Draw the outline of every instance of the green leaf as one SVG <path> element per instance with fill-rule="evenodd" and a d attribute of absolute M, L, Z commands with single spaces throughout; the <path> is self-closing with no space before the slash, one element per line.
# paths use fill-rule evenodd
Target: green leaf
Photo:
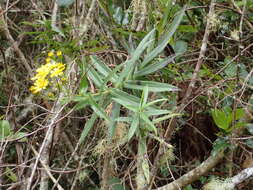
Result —
<path fill-rule="evenodd" d="M 132 71 L 135 67 L 135 63 L 139 58 L 143 52 L 153 41 L 154 40 L 149 38 L 153 35 L 153 34 L 155 31 L 154 29 L 151 31 L 145 36 L 136 49 L 132 54 L 131 57 L 132 58 L 124 63 L 125 67 L 121 73 L 118 81 L 116 85 L 116 86 L 120 85 L 125 78 L 130 74 L 132 73 Z"/>
<path fill-rule="evenodd" d="M 13 182 L 17 182 L 18 180 L 18 178 L 16 174 L 8 167 L 7 166 L 5 173 L 6 176 Z"/>
<path fill-rule="evenodd" d="M 100 75 L 91 67 L 91 69 L 90 67 L 87 73 L 90 78 L 95 84 L 96 86 L 101 87 L 103 86 L 103 77 Z"/>
<path fill-rule="evenodd" d="M 57 33 L 63 37 L 65 38 L 65 36 L 63 32 L 55 25 L 52 25 L 52 31 L 56 32 Z"/>
<path fill-rule="evenodd" d="M 227 77 L 235 77 L 237 74 L 237 64 L 233 62 L 232 62 L 225 68 L 224 73 L 225 73 Z"/>
<path fill-rule="evenodd" d="M 79 139 L 79 144 L 82 144 L 87 136 L 89 132 L 94 125 L 95 122 L 98 117 L 99 116 L 95 113 L 93 113 L 90 119 L 86 122 L 83 130 Z"/>
<path fill-rule="evenodd" d="M 118 103 L 127 108 L 130 110 L 132 110 L 134 112 L 138 112 L 139 108 L 139 103 L 129 102 L 123 99 L 115 98 L 113 98 L 111 99 Z"/>
<path fill-rule="evenodd" d="M 107 115 L 104 110 L 101 106 L 97 104 L 91 95 L 89 95 L 89 102 L 91 106 L 91 107 L 98 116 L 104 119 L 108 122 L 110 122 L 110 119 Z"/>
<path fill-rule="evenodd" d="M 194 33 L 198 31 L 199 30 L 195 27 L 197 26 L 187 25 L 181 25 L 178 27 L 178 31 L 180 32 L 184 32 L 188 33 L 186 32 L 193 33 Z"/>
<path fill-rule="evenodd" d="M 141 102 L 140 106 L 142 107 L 145 106 L 146 102 L 147 103 L 149 91 L 148 88 L 148 86 L 145 86 L 143 90 L 142 97 L 141 98 Z"/>
<path fill-rule="evenodd" d="M 170 38 L 171 38 L 176 31 L 181 21 L 182 20 L 185 13 L 185 8 L 187 7 L 185 7 L 178 13 L 180 14 L 176 15 L 169 29 L 165 34 L 160 44 L 144 58 L 144 60 L 141 64 L 141 68 L 142 68 L 152 60 L 160 53 L 161 53 L 168 43 Z"/>
<path fill-rule="evenodd" d="M 128 135 L 128 140 L 130 140 L 134 135 L 139 125 L 139 115 L 137 114 L 135 114 L 129 130 Z"/>
<path fill-rule="evenodd" d="M 235 125 L 234 125 L 231 127 L 232 129 L 237 128 L 244 127 L 248 124 L 245 122 L 236 122 Z"/>
<path fill-rule="evenodd" d="M 160 109 L 150 108 L 151 107 L 147 108 L 144 112 L 148 117 L 150 116 L 154 116 L 166 114 L 171 113 L 171 111 L 167 110 Z"/>
<path fill-rule="evenodd" d="M 111 76 L 112 70 L 105 64 L 96 56 L 90 56 L 92 61 L 93 66 L 102 74 L 106 77 L 108 77 L 110 74 Z M 114 73 L 113 73 L 110 79 L 111 79 L 112 82 L 116 82 L 118 80 L 118 76 Z"/>
<path fill-rule="evenodd" d="M 0 123 L 0 140 L 3 139 L 12 134 L 10 125 L 8 121 L 6 120 L 1 120 Z"/>
<path fill-rule="evenodd" d="M 252 136 L 253 134 L 253 124 L 252 123 L 248 123 L 250 124 L 247 124 L 246 128 L 247 126 L 247 129 Z"/>
<path fill-rule="evenodd" d="M 157 129 L 153 123 L 149 120 L 148 116 L 144 113 L 140 113 L 140 118 L 147 124 L 145 126 L 147 130 L 151 131 L 155 131 L 153 132 L 157 133 Z"/>
<path fill-rule="evenodd" d="M 176 91 L 180 90 L 176 87 L 175 86 L 164 83 L 149 81 L 130 80 L 124 83 L 124 85 L 125 88 L 140 90 L 143 90 L 145 86 L 148 86 L 149 90 L 149 91 L 153 92 L 157 92 L 172 91 Z"/>
<path fill-rule="evenodd" d="M 121 183 L 120 179 L 115 177 L 111 177 L 113 178 L 109 179 L 109 183 L 110 187 L 111 190 L 126 190 L 126 189 Z"/>
<path fill-rule="evenodd" d="M 134 103 L 139 104 L 140 100 L 140 98 L 127 93 L 121 90 L 117 89 L 116 90 L 115 88 L 111 90 L 111 95 L 120 99 L 131 102 L 132 103 Z"/>
<path fill-rule="evenodd" d="M 219 152 L 226 149 L 227 148 L 231 146 L 231 145 L 228 140 L 227 138 L 218 138 L 218 140 L 217 138 L 213 144 L 213 149 L 211 154 L 214 156 Z"/>
<path fill-rule="evenodd" d="M 211 110 L 212 118 L 213 118 L 216 125 L 220 128 L 224 130 L 228 130 L 230 126 L 231 122 L 231 120 L 227 114 L 223 111 L 217 109 L 213 109 Z"/>
<path fill-rule="evenodd" d="M 135 77 L 138 77 L 147 75 L 155 72 L 161 69 L 167 65 L 169 64 L 167 63 L 173 62 L 173 61 L 176 56 L 172 56 L 174 57 L 170 57 L 166 58 L 163 60 L 157 63 L 154 63 L 147 66 L 135 73 Z"/>
<path fill-rule="evenodd" d="M 161 98 L 163 99 L 157 99 L 151 102 L 147 103 L 144 107 L 149 107 L 159 102 L 164 102 L 169 100 L 165 98 Z"/>
<path fill-rule="evenodd" d="M 174 50 L 176 54 L 182 54 L 186 52 L 187 50 L 188 45 L 187 42 L 183 41 L 178 41 L 175 43 Z"/>
<path fill-rule="evenodd" d="M 83 76 L 80 83 L 79 90 L 79 94 L 85 94 L 87 92 L 88 86 L 88 82 L 86 76 Z"/>
<path fill-rule="evenodd" d="M 162 117 L 157 118 L 153 120 L 153 123 L 158 123 L 165 120 L 178 116 L 181 116 L 181 114 L 177 114 L 176 113 L 172 114 L 169 114 Z"/>
<path fill-rule="evenodd" d="M 236 108 L 235 119 L 236 120 L 238 120 L 244 117 L 245 113 L 245 110 L 242 108 L 238 108 L 237 110 Z"/>
<path fill-rule="evenodd" d="M 248 147 L 252 149 L 253 149 L 253 139 L 247 139 L 245 142 Z"/>

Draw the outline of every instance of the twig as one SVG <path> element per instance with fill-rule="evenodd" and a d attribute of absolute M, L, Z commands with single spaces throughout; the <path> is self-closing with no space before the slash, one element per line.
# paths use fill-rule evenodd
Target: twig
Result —
<path fill-rule="evenodd" d="M 249 167 L 251 168 L 247 168 L 245 169 L 235 176 L 231 178 L 231 182 L 235 185 L 234 186 L 242 182 L 248 178 L 253 175 L 253 167 Z"/>
<path fill-rule="evenodd" d="M 51 179 L 57 186 L 58 189 L 60 190 L 64 190 L 59 183 L 58 184 L 55 178 L 54 178 L 50 171 L 50 169 L 47 164 L 46 166 L 45 163 L 40 160 L 40 162 L 44 168 L 46 172 Z M 31 147 L 33 151 L 36 156 L 37 157 L 38 157 L 38 153 L 32 145 Z"/>
<path fill-rule="evenodd" d="M 85 19 L 81 29 L 80 32 L 80 36 L 81 36 L 85 35 L 89 28 L 91 24 L 93 19 L 92 19 L 91 15 L 92 16 L 94 9 L 95 11 L 96 0 L 92 0 L 91 4 Z"/>
<path fill-rule="evenodd" d="M 3 15 L 4 14 L 1 14 L 0 18 L 2 22 L 3 30 L 6 37 L 10 42 L 12 45 L 15 51 L 22 61 L 22 62 L 28 73 L 31 78 L 32 76 L 32 70 L 23 53 L 19 48 L 17 43 L 16 42 L 13 38 L 8 28 L 8 26 Z M 0 4 L 0 12 L 2 13 L 3 11 L 2 7 L 1 6 Z"/>
<path fill-rule="evenodd" d="M 182 188 L 183 187 L 189 184 L 198 179 L 207 172 L 220 162 L 223 158 L 224 157 L 224 153 L 223 152 L 219 152 L 214 155 L 216 156 L 212 155 L 200 165 L 194 169 L 182 176 L 178 179 L 171 183 L 164 186 L 160 187 L 154 190 L 178 190 L 178 186 Z"/>
<path fill-rule="evenodd" d="M 37 157 L 28 183 L 27 190 L 30 190 L 31 188 L 31 187 L 35 173 L 39 160 L 43 162 L 46 165 L 48 165 L 49 161 L 49 149 L 52 142 L 53 136 L 54 125 L 61 115 L 63 110 L 67 104 L 61 106 L 60 100 L 61 100 L 64 94 L 62 93 L 60 93 L 59 97 L 53 108 L 53 112 L 56 112 L 53 116 L 48 125 L 48 129 L 45 136 L 44 140 L 41 146 Z M 40 190 L 47 190 L 48 188 L 48 177 L 46 172 L 41 172 L 41 177 Z"/>

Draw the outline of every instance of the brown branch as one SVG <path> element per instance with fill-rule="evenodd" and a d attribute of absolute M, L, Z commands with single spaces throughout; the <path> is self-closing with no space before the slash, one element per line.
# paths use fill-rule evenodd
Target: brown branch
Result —
<path fill-rule="evenodd" d="M 2 13 L 3 13 L 3 10 L 0 4 L 0 10 L 1 14 L 0 19 L 2 23 L 2 28 L 6 37 L 10 42 L 12 44 L 13 48 L 17 54 L 20 58 L 25 68 L 30 76 L 31 78 L 32 76 L 32 70 L 22 51 L 19 49 L 18 44 L 14 39 L 11 34 L 8 28 L 7 22 L 6 21 Z"/>
<path fill-rule="evenodd" d="M 160 187 L 154 190 L 178 190 L 178 187 L 182 188 L 189 184 L 198 179 L 211 169 L 216 165 L 223 159 L 224 155 L 224 153 L 223 152 L 219 152 L 214 156 L 212 155 L 200 165 L 194 169 L 182 176 L 180 178 L 173 182 L 164 186 Z"/>

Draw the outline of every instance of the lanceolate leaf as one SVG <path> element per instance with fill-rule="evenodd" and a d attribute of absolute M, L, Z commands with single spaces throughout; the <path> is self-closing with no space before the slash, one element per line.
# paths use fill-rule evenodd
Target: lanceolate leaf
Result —
<path fill-rule="evenodd" d="M 111 91 L 111 95 L 112 95 L 117 98 L 127 101 L 130 103 L 134 103 L 139 104 L 140 100 L 140 98 L 133 95 L 127 93 L 118 89 L 112 89 Z"/>
<path fill-rule="evenodd" d="M 125 78 L 130 74 L 135 67 L 135 64 L 136 62 L 139 58 L 145 49 L 152 43 L 153 39 L 150 39 L 152 35 L 155 31 L 154 29 L 150 32 L 148 33 L 140 43 L 136 49 L 132 54 L 132 58 L 124 63 L 125 65 L 125 67 L 122 72 L 119 78 L 118 82 L 116 86 L 120 85 L 124 79 Z"/>
<path fill-rule="evenodd" d="M 91 67 L 91 69 L 90 67 L 87 73 L 91 80 L 99 87 L 101 87 L 103 84 L 103 77 L 100 75 Z"/>
<path fill-rule="evenodd" d="M 157 133 L 157 130 L 155 126 L 149 119 L 147 115 L 143 113 L 140 113 L 140 116 L 142 120 L 147 124 L 145 125 L 147 130 L 152 131 L 156 133 Z"/>
<path fill-rule="evenodd" d="M 139 115 L 137 112 L 134 116 L 134 118 L 131 124 L 128 134 L 128 140 L 130 140 L 134 135 L 139 125 Z"/>
<path fill-rule="evenodd" d="M 104 110 L 101 106 L 97 104 L 91 95 L 89 95 L 89 102 L 92 108 L 97 115 L 104 119 L 108 122 L 110 122 L 110 119 L 107 115 Z"/>
<path fill-rule="evenodd" d="M 148 86 L 149 91 L 156 92 L 174 91 L 176 91 L 180 90 L 176 87 L 175 86 L 164 83 L 149 81 L 130 80 L 126 82 L 125 81 L 124 86 L 125 88 L 141 90 L 143 90 L 145 86 Z"/>
<path fill-rule="evenodd" d="M 173 62 L 173 61 L 176 56 L 172 56 L 174 57 L 170 57 L 163 59 L 165 60 L 159 61 L 161 62 L 151 64 L 146 67 L 145 67 L 137 72 L 136 71 L 135 77 L 138 77 L 147 75 L 155 72 L 161 69 L 167 65 L 169 64 L 167 63 Z"/>
<path fill-rule="evenodd" d="M 165 34 L 162 41 L 161 42 L 155 49 L 146 56 L 144 60 L 141 64 L 142 69 L 144 67 L 145 67 L 146 64 L 152 60 L 160 53 L 161 53 L 168 43 L 170 38 L 172 37 L 179 25 L 184 15 L 185 11 L 185 6 L 174 19 L 169 29 Z"/>
<path fill-rule="evenodd" d="M 112 70 L 105 64 L 96 56 L 91 56 L 92 64 L 98 71 L 106 77 L 108 77 L 112 72 Z M 118 78 L 118 77 L 114 72 L 110 78 L 112 82 L 116 82 Z"/>
<path fill-rule="evenodd" d="M 91 117 L 85 124 L 84 128 L 79 139 L 79 144 L 82 144 L 84 141 L 89 132 L 94 125 L 95 122 L 98 117 L 98 115 L 94 112 Z"/>

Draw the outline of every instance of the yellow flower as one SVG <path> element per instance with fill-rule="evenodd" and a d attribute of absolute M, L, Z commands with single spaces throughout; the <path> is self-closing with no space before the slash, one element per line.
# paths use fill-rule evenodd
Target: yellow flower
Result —
<path fill-rule="evenodd" d="M 43 78 L 39 78 L 39 80 L 38 78 L 34 84 L 34 86 L 38 87 L 40 90 L 45 89 L 47 86 L 49 82 L 48 80 Z"/>
<path fill-rule="evenodd" d="M 54 54 L 53 50 L 52 52 L 51 50 L 48 54 L 48 57 L 52 57 Z"/>
<path fill-rule="evenodd" d="M 63 74 L 63 70 L 65 69 L 65 65 L 62 63 L 57 63 L 54 68 L 51 72 L 50 76 L 51 78 L 57 76 L 59 76 Z"/>
<path fill-rule="evenodd" d="M 46 64 L 42 65 L 37 69 L 36 70 L 36 75 L 30 79 L 34 81 L 33 87 L 32 85 L 29 89 L 33 94 L 35 94 L 46 88 L 49 84 L 49 79 L 55 77 L 62 75 L 63 75 L 63 71 L 65 70 L 65 64 L 62 64 L 64 63 L 54 61 L 54 60 L 50 58 L 55 55 L 53 51 L 50 51 L 48 54 L 48 58 L 46 58 Z M 56 55 L 61 57 L 62 53 L 61 51 L 57 51 Z"/>
<path fill-rule="evenodd" d="M 47 63 L 51 62 L 51 58 L 49 57 L 47 58 L 46 59 L 46 63 Z"/>
<path fill-rule="evenodd" d="M 39 92 L 40 91 L 38 87 L 34 86 L 32 86 L 28 89 L 34 94 L 35 94 Z"/>
<path fill-rule="evenodd" d="M 31 86 L 29 90 L 34 94 L 38 93 L 40 90 L 41 92 L 41 90 L 46 88 L 48 84 L 49 83 L 47 79 L 44 79 L 40 78 L 39 80 L 38 78 L 34 84 L 34 86 Z"/>
<path fill-rule="evenodd" d="M 61 51 L 57 51 L 56 55 L 59 56 L 63 55 L 62 54 L 62 52 Z"/>

